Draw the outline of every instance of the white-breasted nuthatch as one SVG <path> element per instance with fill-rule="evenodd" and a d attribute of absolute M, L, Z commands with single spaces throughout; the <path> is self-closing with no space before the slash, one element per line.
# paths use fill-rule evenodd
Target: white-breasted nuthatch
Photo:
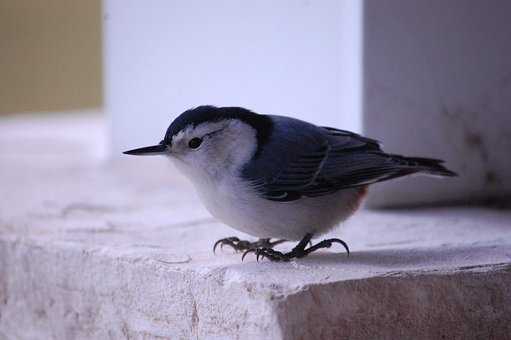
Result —
<path fill-rule="evenodd" d="M 329 231 L 356 211 L 367 191 L 367 186 L 374 183 L 412 174 L 427 174 L 437 176 L 455 176 L 456 174 L 443 166 L 441 160 L 425 158 L 409 157 L 384 153 L 377 141 L 352 132 L 328 127 L 321 127 L 290 117 L 257 114 L 241 107 L 200 106 L 184 112 L 171 123 L 162 141 L 157 145 L 126 151 L 130 155 L 167 155 L 196 188 L 202 201 L 213 216 L 231 227 L 260 238 L 257 242 L 250 242 L 231 237 L 219 240 L 215 245 L 229 245 L 238 250 L 244 250 L 243 258 L 250 251 L 274 261 L 284 261 L 305 256 L 318 249 L 329 247 L 335 242 L 342 244 L 349 254 L 347 243 L 339 239 L 326 239 L 312 246 L 311 239 Z M 272 249 L 275 245 L 285 240 L 301 240 L 292 251 L 285 253 Z M 282 239 L 271 242 L 272 238 Z"/>

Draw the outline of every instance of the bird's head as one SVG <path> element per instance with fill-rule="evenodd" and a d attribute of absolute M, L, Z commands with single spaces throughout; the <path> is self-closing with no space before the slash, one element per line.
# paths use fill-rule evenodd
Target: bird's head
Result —
<path fill-rule="evenodd" d="M 169 127 L 162 141 L 156 145 L 135 149 L 123 153 L 130 155 L 168 155 L 184 173 L 190 177 L 209 175 L 210 176 L 222 176 L 240 169 L 261 151 L 263 145 L 267 140 L 271 131 L 272 123 L 268 116 L 260 115 L 239 107 L 227 107 L 199 106 L 199 107 L 185 111 L 174 120 Z"/>

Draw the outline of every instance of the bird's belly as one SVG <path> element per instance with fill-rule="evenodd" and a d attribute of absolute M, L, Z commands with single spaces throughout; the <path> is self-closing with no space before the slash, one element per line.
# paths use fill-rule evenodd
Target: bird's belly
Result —
<path fill-rule="evenodd" d="M 197 186 L 201 199 L 210 213 L 219 220 L 233 228 L 260 238 L 282 238 L 290 240 L 299 240 L 307 233 L 318 235 L 326 232 L 342 221 L 346 219 L 357 209 L 365 190 L 359 189 L 348 189 L 324 196 L 313 198 L 304 198 L 290 202 L 277 202 L 264 199 L 260 197 L 254 192 L 241 185 L 234 183 L 224 183 L 214 186 L 207 185 Z"/>

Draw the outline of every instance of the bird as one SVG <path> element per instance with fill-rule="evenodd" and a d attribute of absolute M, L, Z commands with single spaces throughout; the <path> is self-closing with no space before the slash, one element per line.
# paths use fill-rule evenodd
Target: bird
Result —
<path fill-rule="evenodd" d="M 257 241 L 242 240 L 237 237 L 226 237 L 214 243 L 213 250 L 227 245 L 243 253 L 242 261 L 248 253 L 274 261 L 289 261 L 293 259 L 302 258 L 319 249 L 331 247 L 335 243 L 342 245 L 349 256 L 349 248 L 346 242 L 337 238 L 324 239 L 313 245 L 312 240 L 330 231 L 355 213 L 366 195 L 368 186 L 372 184 L 414 174 L 421 174 L 439 177 L 452 177 L 458 175 L 445 167 L 442 160 L 422 157 L 409 157 L 383 152 L 379 141 L 346 130 L 320 126 L 288 116 L 259 114 L 243 107 L 220 107 L 209 105 L 202 105 L 185 111 L 172 121 L 163 138 L 159 144 L 125 151 L 127 155 L 166 155 L 192 183 L 205 207 L 217 219 L 235 229 L 256 237 Z M 273 248 L 286 240 L 299 242 L 289 252 L 282 252 Z"/>

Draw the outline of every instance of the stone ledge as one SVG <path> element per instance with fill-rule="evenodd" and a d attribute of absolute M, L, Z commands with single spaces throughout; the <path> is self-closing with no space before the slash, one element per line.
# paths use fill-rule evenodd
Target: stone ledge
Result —
<path fill-rule="evenodd" d="M 195 263 L 188 257 L 177 256 L 164 250 L 99 247 L 82 247 L 74 243 L 60 242 L 54 243 L 30 241 L 26 239 L 3 237 L 1 241 L 0 329 L 4 338 L 37 339 L 49 338 L 66 339 L 158 339 L 162 338 L 175 339 L 205 338 L 210 339 L 365 339 L 372 338 L 477 339 L 486 338 L 505 339 L 511 332 L 511 263 L 467 266 L 438 270 L 397 270 L 399 266 L 380 271 L 364 273 L 370 276 L 343 280 L 330 276 L 337 271 L 348 272 L 361 261 L 356 251 L 349 261 L 336 254 L 324 254 L 287 264 L 260 263 L 214 264 Z M 371 255 L 408 256 L 407 252 L 380 251 Z M 435 251 L 424 250 L 422 256 Z"/>
<path fill-rule="evenodd" d="M 242 264 L 239 255 L 226 250 L 214 255 L 210 249 L 216 239 L 232 235 L 245 236 L 211 219 L 191 190 L 163 159 L 102 162 L 94 157 L 80 157 L 80 150 L 89 150 L 87 134 L 61 152 L 32 153 L 39 144 L 35 125 L 31 140 L 15 154 L 1 152 L 0 201 L 0 339 L 187 339 L 191 338 L 220 339 L 339 339 L 454 338 L 473 339 L 488 338 L 505 339 L 511 331 L 511 211 L 470 207 L 422 209 L 394 211 L 362 211 L 331 235 L 343 237 L 354 251 L 348 259 L 337 247 L 291 263 L 256 262 L 251 256 Z M 11 123 L 7 132 L 0 127 L 0 140 L 17 146 L 16 123 Z M 88 128 L 99 122 L 87 117 Z M 59 121 L 51 123 L 56 129 Z M 83 125 L 71 124 L 76 129 Z"/>

